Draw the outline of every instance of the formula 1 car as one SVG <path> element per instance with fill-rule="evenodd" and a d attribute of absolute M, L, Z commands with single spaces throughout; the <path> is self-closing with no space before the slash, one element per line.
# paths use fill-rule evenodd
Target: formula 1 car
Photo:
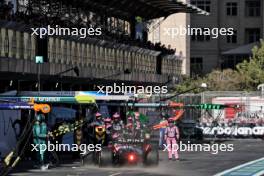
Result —
<path fill-rule="evenodd" d="M 83 164 L 95 164 L 101 167 L 123 164 L 136 165 L 139 163 L 142 163 L 147 166 L 154 165 L 158 165 L 159 161 L 159 155 L 157 147 L 154 143 L 151 142 L 150 137 L 151 137 L 150 133 L 145 132 L 142 130 L 134 131 L 122 130 L 122 134 L 114 133 L 112 135 L 112 140 L 107 146 L 103 146 L 101 151 L 97 152 L 91 152 L 86 154 L 81 157 Z"/>

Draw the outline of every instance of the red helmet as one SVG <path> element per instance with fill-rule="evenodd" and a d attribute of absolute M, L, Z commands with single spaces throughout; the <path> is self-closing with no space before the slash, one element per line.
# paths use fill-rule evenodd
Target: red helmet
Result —
<path fill-rule="evenodd" d="M 119 119 L 120 117 L 120 116 L 117 112 L 113 115 L 113 119 Z"/>
<path fill-rule="evenodd" d="M 103 116 L 98 112 L 95 114 L 96 118 Z"/>
<path fill-rule="evenodd" d="M 169 118 L 168 121 L 168 123 L 174 123 L 175 120 L 173 118 Z"/>
<path fill-rule="evenodd" d="M 107 123 L 111 123 L 111 118 L 108 117 L 104 119 L 104 122 Z"/>

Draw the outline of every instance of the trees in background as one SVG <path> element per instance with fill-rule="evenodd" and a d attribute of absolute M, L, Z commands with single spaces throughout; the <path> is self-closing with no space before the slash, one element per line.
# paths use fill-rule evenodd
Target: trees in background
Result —
<path fill-rule="evenodd" d="M 252 56 L 249 61 L 245 61 L 237 65 L 235 70 L 229 69 L 219 70 L 215 70 L 203 77 L 191 78 L 185 78 L 182 84 L 181 84 L 176 87 L 176 91 L 183 91 L 197 86 L 204 82 L 208 84 L 209 90 L 220 91 L 244 91 L 242 90 L 250 91 L 255 91 L 258 85 L 264 83 L 264 41 L 261 39 L 260 45 L 253 48 L 252 52 Z"/>
<path fill-rule="evenodd" d="M 264 42 L 262 39 L 260 45 L 261 46 L 255 46 L 252 51 L 252 57 L 249 61 L 245 61 L 237 65 L 237 70 L 240 74 L 243 79 L 242 79 L 244 87 L 242 87 L 246 90 L 255 90 L 258 85 L 264 83 Z"/>

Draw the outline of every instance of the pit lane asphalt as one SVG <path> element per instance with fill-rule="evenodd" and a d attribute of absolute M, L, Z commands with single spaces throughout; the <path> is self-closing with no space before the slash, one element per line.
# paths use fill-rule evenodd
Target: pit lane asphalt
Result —
<path fill-rule="evenodd" d="M 181 161 L 168 161 L 167 157 L 167 153 L 160 151 L 160 162 L 159 166 L 150 168 L 145 167 L 140 165 L 133 167 L 125 167 L 103 168 L 99 168 L 95 166 L 80 166 L 80 163 L 76 162 L 69 164 L 63 164 L 59 167 L 51 169 L 46 171 L 42 171 L 35 169 L 30 169 L 21 171 L 19 167 L 23 167 L 22 164 L 11 174 L 9 175 L 18 176 L 23 176 L 21 175 L 30 176 L 38 175 L 45 176 L 86 176 L 90 175 L 97 176 L 161 176 L 188 176 L 192 175 L 199 176 L 210 176 L 225 170 L 245 163 L 254 160 L 264 157 L 264 141 L 252 139 L 248 140 L 242 139 L 244 140 L 239 140 L 223 142 L 226 144 L 230 143 L 234 144 L 234 152 L 221 152 L 215 155 L 207 152 L 181 152 L 180 155 Z"/>

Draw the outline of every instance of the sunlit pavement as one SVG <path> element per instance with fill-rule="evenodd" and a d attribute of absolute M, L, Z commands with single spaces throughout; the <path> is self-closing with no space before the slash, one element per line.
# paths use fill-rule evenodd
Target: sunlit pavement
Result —
<path fill-rule="evenodd" d="M 216 155 L 206 152 L 185 152 L 181 153 L 181 161 L 168 161 L 167 157 L 167 153 L 160 151 L 160 162 L 159 166 L 150 168 L 145 167 L 140 165 L 135 167 L 125 167 L 103 168 L 99 168 L 95 166 L 80 166 L 80 163 L 76 162 L 72 164 L 62 164 L 60 167 L 51 169 L 47 171 L 42 171 L 35 169 L 21 170 L 22 168 L 25 169 L 21 163 L 18 167 L 11 175 L 25 175 L 30 176 L 34 175 L 53 176 L 80 176 L 85 175 L 108 176 L 123 176 L 144 175 L 149 176 L 153 175 L 160 176 L 164 175 L 183 176 L 189 175 L 202 176 L 210 176 L 223 171 L 254 160 L 264 157 L 264 141 L 251 139 L 253 140 L 240 140 L 225 142 L 226 143 L 234 143 L 234 152 L 221 152 Z"/>

